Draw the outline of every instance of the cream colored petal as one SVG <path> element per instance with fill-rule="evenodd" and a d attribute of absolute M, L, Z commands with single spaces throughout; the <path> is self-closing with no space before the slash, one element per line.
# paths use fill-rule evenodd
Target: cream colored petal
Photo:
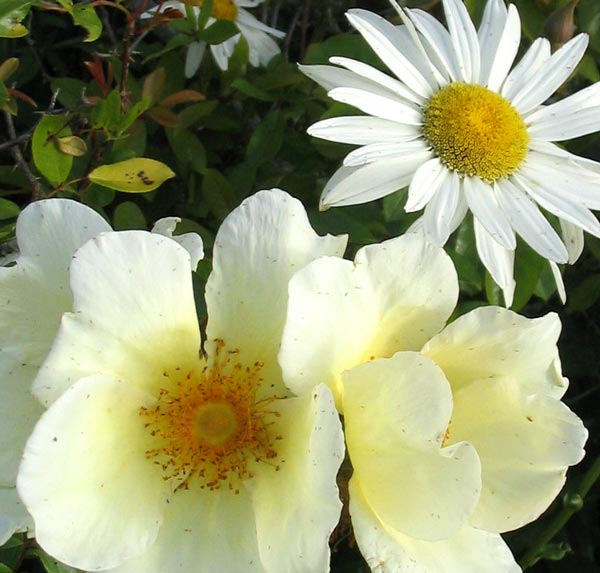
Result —
<path fill-rule="evenodd" d="M 567 467 L 580 461 L 584 454 L 583 446 L 588 434 L 580 419 L 558 400 L 549 396 L 525 394 L 518 377 L 478 379 L 454 393 L 454 409 L 449 430 L 449 443 L 468 440 L 476 449 L 481 461 L 483 487 L 479 503 L 470 522 L 476 527 L 492 532 L 503 532 L 518 528 L 536 519 L 549 505 L 563 486 Z"/>
<path fill-rule="evenodd" d="M 224 340 L 228 350 L 238 350 L 240 363 L 263 362 L 262 376 L 271 384 L 280 385 L 281 373 L 277 359 L 286 314 L 288 298 L 288 283 L 293 274 L 315 258 L 324 255 L 341 256 L 346 246 L 346 236 L 318 236 L 312 228 L 302 204 L 283 191 L 275 189 L 260 192 L 245 201 L 226 218 L 217 235 L 213 253 L 213 269 L 206 286 L 206 297 L 208 310 L 207 347 L 209 355 L 214 354 L 211 343 L 216 339 Z"/>
<path fill-rule="evenodd" d="M 37 541 L 52 556 L 65 563 L 78 568 L 93 571 L 115 567 L 128 558 L 143 553 L 156 538 L 168 494 L 166 482 L 162 478 L 161 469 L 144 454 L 152 447 L 151 438 L 139 413 L 140 408 L 151 403 L 152 397 L 130 384 L 105 376 L 97 375 L 80 380 L 63 394 L 41 418 L 27 444 L 17 480 L 18 492 L 34 519 Z"/>
<path fill-rule="evenodd" d="M 63 312 L 71 309 L 72 299 L 69 287 L 68 270 L 72 255 L 83 244 L 98 233 L 110 230 L 110 226 L 95 211 L 77 202 L 65 199 L 50 199 L 33 203 L 26 207 L 18 218 L 16 230 L 20 253 L 16 266 L 0 269 L 0 347 L 5 352 L 11 352 L 28 364 L 39 367 L 49 349 Z"/>
<path fill-rule="evenodd" d="M 326 386 L 320 385 L 302 397 L 279 401 L 273 405 L 280 414 L 271 430 L 282 437 L 277 444 L 278 456 L 272 461 L 277 467 L 257 466 L 255 479 L 247 482 L 248 488 L 252 491 L 261 559 L 266 571 L 273 573 L 292 573 L 300 571 L 310 573 L 325 573 L 329 571 L 330 552 L 328 540 L 338 521 L 341 509 L 336 481 L 337 472 L 344 457 L 344 442 L 341 424 L 330 393 Z"/>
<path fill-rule="evenodd" d="M 467 441 L 442 448 L 452 411 L 451 389 L 441 370 L 430 360 L 418 353 L 401 352 L 388 359 L 380 359 L 357 366 L 343 374 L 344 393 L 343 402 L 346 443 L 354 472 L 352 479 L 359 485 L 370 508 L 386 526 L 411 536 L 430 541 L 444 539 L 456 533 L 467 522 L 479 498 L 481 484 L 479 459 L 474 448 Z"/>
<path fill-rule="evenodd" d="M 4 545 L 14 533 L 29 531 L 33 530 L 33 522 L 25 507 L 20 500 L 17 494 L 15 487 L 5 487 L 0 485 L 0 546 Z"/>
<path fill-rule="evenodd" d="M 65 315 L 49 356 L 33 385 L 34 393 L 46 404 L 51 403 L 71 384 L 81 377 L 97 373 L 109 374 L 154 393 L 163 383 L 165 373 L 181 369 L 190 372 L 198 363 L 200 338 L 192 289 L 190 257 L 187 251 L 166 237 L 141 231 L 104 234 L 95 238 L 78 251 L 71 266 L 71 284 L 74 296 L 74 312 Z"/>
<path fill-rule="evenodd" d="M 501 376 L 509 376 L 519 380 L 524 392 L 532 394 L 541 393 L 560 399 L 567 387 L 560 373 L 556 344 L 561 328 L 560 319 L 552 313 L 536 319 L 530 319 L 503 308 L 490 306 L 478 308 L 458 318 L 424 346 L 423 353 L 440 366 L 456 392 L 476 380 Z"/>
<path fill-rule="evenodd" d="M 520 573 L 520 569 L 500 535 L 482 531 L 466 525 L 451 537 L 435 542 L 416 539 L 386 527 L 371 510 L 355 479 L 350 480 L 350 510 L 355 537 L 362 554 L 374 573 Z"/>
<path fill-rule="evenodd" d="M 166 236 L 172 239 L 186 249 L 190 255 L 192 270 L 195 271 L 200 260 L 204 259 L 204 251 L 202 238 L 197 233 L 193 232 L 177 235 L 173 235 L 177 226 L 182 220 L 178 217 L 166 217 L 157 221 L 152 228 L 151 232 Z"/>
<path fill-rule="evenodd" d="M 250 496 L 242 489 L 238 495 L 228 489 L 210 490 L 200 487 L 199 482 L 191 481 L 189 489 L 178 489 L 165 509 L 164 521 L 155 542 L 140 556 L 128 560 L 109 573 L 262 573 L 266 570 L 261 563 L 257 548 L 255 519 Z"/>
<path fill-rule="evenodd" d="M 29 390 L 30 384 L 37 371 L 35 367 L 27 366 L 10 358 L 0 351 L 0 480 L 0 487 L 14 487 L 18 468 L 26 441 L 43 410 L 42 406 L 31 394 Z"/>
<path fill-rule="evenodd" d="M 358 252 L 354 264 L 340 259 L 324 258 L 313 262 L 294 276 L 290 283 L 290 299 L 280 358 L 286 384 L 297 393 L 310 389 L 315 383 L 324 382 L 331 387 L 339 407 L 341 395 L 340 377 L 343 371 L 373 357 L 389 356 L 400 350 L 418 350 L 427 340 L 441 329 L 454 308 L 458 294 L 457 277 L 452 263 L 443 250 L 429 245 L 420 235 L 407 235 L 376 245 L 367 246 Z"/>

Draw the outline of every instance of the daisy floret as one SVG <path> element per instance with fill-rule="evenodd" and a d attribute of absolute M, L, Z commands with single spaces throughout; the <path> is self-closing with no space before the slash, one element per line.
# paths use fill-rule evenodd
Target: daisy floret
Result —
<path fill-rule="evenodd" d="M 433 247 L 419 232 L 360 249 L 353 262 L 325 256 L 299 271 L 290 282 L 290 304 L 280 354 L 285 381 L 296 393 L 316 379 L 329 384 L 344 420 L 347 449 L 353 472 L 349 482 L 351 523 L 359 547 L 374 572 L 408 571 L 419 573 L 503 573 L 520 571 L 500 534 L 535 520 L 549 505 L 563 486 L 567 467 L 582 460 L 587 433 L 580 419 L 560 400 L 568 385 L 562 375 L 556 346 L 561 324 L 556 314 L 530 320 L 500 307 L 482 307 L 467 313 L 445 327 L 457 303 L 458 281 L 452 262 L 440 247 Z M 311 352 L 304 351 L 310 340 Z"/>
<path fill-rule="evenodd" d="M 287 306 L 287 285 L 292 273 L 320 255 L 340 256 L 345 248 L 346 237 L 316 236 L 300 203 L 280 190 L 270 190 L 247 199 L 226 218 L 215 239 L 212 271 L 205 290 L 209 318 L 203 353 L 195 306 L 189 253 L 167 238 L 139 231 L 103 234 L 78 249 L 70 269 L 74 312 L 65 314 L 50 354 L 33 385 L 34 394 L 48 406 L 28 441 L 18 476 L 18 491 L 35 521 L 37 542 L 55 558 L 86 571 L 107 570 L 124 573 L 180 571 L 233 573 L 299 571 L 326 572 L 329 565 L 328 538 L 340 515 L 336 476 L 344 451 L 341 426 L 329 389 L 321 384 L 294 395 L 283 383 L 277 357 Z"/>
<path fill-rule="evenodd" d="M 514 290 L 513 267 L 517 233 L 543 257 L 549 260 L 563 295 L 557 263 L 573 263 L 581 252 L 584 230 L 600 238 L 600 224 L 590 209 L 600 209 L 600 164 L 569 153 L 554 143 L 592 133 L 600 128 L 600 82 L 551 104 L 544 104 L 567 79 L 584 55 L 589 37 L 580 33 L 552 54 L 548 40 L 537 38 L 514 67 L 521 36 L 519 13 L 513 4 L 507 7 L 502 0 L 488 0 L 479 30 L 475 28 L 461 0 L 443 0 L 447 28 L 426 12 L 416 9 L 402 9 L 392 0 L 404 25 L 396 26 L 372 12 L 355 8 L 347 13 L 349 20 L 392 73 L 388 75 L 362 62 L 343 57 L 331 57 L 333 65 L 300 66 L 306 74 L 327 89 L 330 98 L 358 108 L 368 116 L 337 117 L 318 122 L 307 130 L 315 137 L 361 146 L 347 155 L 342 166 L 330 179 L 321 196 L 321 208 L 368 202 L 408 186 L 407 212 L 424 210 L 421 225 L 429 241 L 442 247 L 470 209 L 473 214 L 478 255 L 497 284 L 503 289 L 506 306 L 511 306 Z M 548 221 L 545 211 L 559 219 L 559 231 Z"/>
<path fill-rule="evenodd" d="M 241 37 L 245 39 L 248 45 L 248 57 L 250 64 L 256 67 L 267 65 L 274 56 L 280 53 L 279 48 L 273 38 L 285 38 L 285 33 L 264 24 L 252 15 L 246 8 L 253 8 L 261 4 L 265 0 L 214 0 L 213 7 L 207 25 L 211 25 L 217 20 L 226 20 L 234 23 L 239 33 L 218 44 L 210 44 L 210 50 L 216 63 L 221 70 L 227 70 L 229 61 Z M 188 46 L 185 65 L 185 76 L 190 79 L 197 72 L 205 53 L 207 45 L 205 41 L 192 41 Z M 177 0 L 168 0 L 160 5 L 161 13 L 169 9 L 178 11 L 185 16 L 187 13 L 186 4 Z M 189 6 L 196 19 L 200 13 L 202 1 L 197 5 Z M 142 17 L 149 18 L 156 12 L 156 8 L 143 13 Z"/>

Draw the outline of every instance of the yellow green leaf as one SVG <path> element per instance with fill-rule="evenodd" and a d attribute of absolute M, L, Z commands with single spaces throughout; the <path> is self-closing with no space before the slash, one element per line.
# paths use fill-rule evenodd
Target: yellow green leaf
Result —
<path fill-rule="evenodd" d="M 4 82 L 9 79 L 12 74 L 15 73 L 19 66 L 19 58 L 11 57 L 4 61 L 0 66 L 0 82 Z"/>
<path fill-rule="evenodd" d="M 79 137 L 75 136 L 65 136 L 57 139 L 57 144 L 61 152 L 76 157 L 84 156 L 87 151 L 87 146 L 84 140 Z"/>
<path fill-rule="evenodd" d="M 133 193 L 142 193 L 154 190 L 166 180 L 175 176 L 174 172 L 167 166 L 161 162 L 147 158 L 134 158 L 113 164 L 100 166 L 92 171 L 88 176 L 90 181 L 118 191 Z"/>

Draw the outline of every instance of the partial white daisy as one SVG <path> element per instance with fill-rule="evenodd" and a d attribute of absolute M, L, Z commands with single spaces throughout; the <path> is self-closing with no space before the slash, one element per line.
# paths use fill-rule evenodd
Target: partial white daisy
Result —
<path fill-rule="evenodd" d="M 16 474 L 25 443 L 43 410 L 42 406 L 30 393 L 31 383 L 47 355 L 59 325 L 62 314 L 72 309 L 72 295 L 69 285 L 69 265 L 76 250 L 95 235 L 112 230 L 109 224 L 97 213 L 89 207 L 68 199 L 51 199 L 33 203 L 26 207 L 17 220 L 16 232 L 18 248 L 14 266 L 0 269 L 0 387 L 2 398 L 0 402 L 0 488 L 4 488 L 0 497 L 0 545 L 4 537 L 27 528 L 30 523 L 25 510 L 18 502 L 15 490 Z M 172 237 L 177 221 L 176 217 L 157 221 L 153 231 L 173 238 L 188 248 L 195 268 L 199 259 L 203 257 L 202 240 L 194 233 Z"/>
<path fill-rule="evenodd" d="M 560 401 L 568 385 L 562 375 L 556 346 L 561 323 L 555 314 L 531 320 L 499 307 L 479 308 L 446 325 L 459 295 L 457 276 L 449 256 L 418 233 L 410 234 L 359 250 L 354 262 L 324 256 L 301 269 L 290 281 L 290 302 L 280 355 L 285 382 L 297 393 L 317 379 L 329 385 L 345 423 L 347 449 L 354 472 L 350 482 L 350 510 L 358 546 L 375 572 L 444 573 L 448 571 L 499 573 L 519 571 L 500 534 L 536 519 L 562 489 L 567 468 L 582 459 L 587 433 L 580 419 Z M 304 350 L 310 340 L 311 352 Z"/>
<path fill-rule="evenodd" d="M 76 252 L 70 272 L 74 312 L 65 314 L 50 354 L 33 385 L 34 393 L 47 407 L 27 444 L 18 477 L 18 491 L 35 521 L 37 542 L 49 553 L 67 564 L 89 571 L 106 570 L 121 573 L 182 571 L 243 573 L 258 572 L 327 572 L 329 564 L 328 538 L 338 519 L 340 508 L 335 478 L 344 452 L 341 425 L 328 388 L 321 384 L 295 396 L 283 383 L 277 358 L 287 305 L 287 284 L 292 274 L 317 256 L 342 254 L 347 239 L 316 236 L 300 203 L 280 190 L 270 190 L 249 198 L 228 216 L 217 234 L 206 295 L 209 316 L 203 352 L 192 287 L 190 257 L 184 249 L 160 235 L 134 231 L 99 235 Z"/>
<path fill-rule="evenodd" d="M 253 8 L 261 4 L 265 0 L 214 0 L 212 11 L 207 26 L 218 20 L 232 21 L 240 32 L 219 44 L 210 44 L 210 50 L 219 68 L 224 71 L 228 69 L 228 63 L 240 38 L 244 37 L 248 44 L 250 64 L 256 67 L 267 65 L 274 56 L 280 53 L 279 48 L 273 38 L 285 38 L 285 33 L 262 23 L 245 8 Z M 188 46 L 185 67 L 185 77 L 190 78 L 197 72 L 205 53 L 207 44 L 203 41 L 193 41 Z M 168 0 L 160 5 L 160 11 L 163 12 L 168 9 L 174 9 L 186 16 L 186 5 L 182 2 L 175 0 Z M 201 6 L 189 6 L 196 19 L 200 12 Z M 150 17 L 158 8 L 154 8 L 144 13 L 142 17 Z"/>
<path fill-rule="evenodd" d="M 312 136 L 361 146 L 347 155 L 342 166 L 327 183 L 321 198 L 321 208 L 370 202 L 408 185 L 407 212 L 423 210 L 423 229 L 432 244 L 443 246 L 469 210 L 473 213 L 478 254 L 496 283 L 503 289 L 506 306 L 510 306 L 514 292 L 513 255 L 516 245 L 515 232 L 551 264 L 575 262 L 584 231 L 600 237 L 600 224 L 590 209 L 600 209 L 600 164 L 566 152 L 555 144 L 600 129 L 600 82 L 552 104 L 543 105 L 567 79 L 584 54 L 589 39 L 580 33 L 551 55 L 550 43 L 541 37 L 534 42 L 516 66 L 512 67 L 520 44 L 520 19 L 515 5 L 505 6 L 503 0 L 488 0 L 478 32 L 461 0 L 443 0 L 447 28 L 423 10 L 402 9 L 392 0 L 405 25 L 395 26 L 371 11 L 353 9 L 346 16 L 393 74 L 388 75 L 360 61 L 336 56 L 329 60 L 337 66 L 300 66 L 305 73 L 328 90 L 329 97 L 364 111 L 368 116 L 337 117 L 318 122 L 308 129 Z M 559 218 L 562 236 L 554 229 L 540 208 Z"/>

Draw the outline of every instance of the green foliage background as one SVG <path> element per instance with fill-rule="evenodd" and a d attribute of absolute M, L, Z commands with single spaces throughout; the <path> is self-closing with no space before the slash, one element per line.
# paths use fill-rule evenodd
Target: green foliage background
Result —
<path fill-rule="evenodd" d="M 185 20 L 172 21 L 139 19 L 145 0 L 0 0 L 0 107 L 4 129 L 0 143 L 0 248 L 5 255 L 13 248 L 16 217 L 30 200 L 55 196 L 76 198 L 101 212 L 115 229 L 147 229 L 160 217 L 176 215 L 184 219 L 177 232 L 200 232 L 209 251 L 222 219 L 245 197 L 260 189 L 280 187 L 302 200 L 318 232 L 350 233 L 350 254 L 362 245 L 402 234 L 416 216 L 404 214 L 405 190 L 377 202 L 319 213 L 317 208 L 320 191 L 350 147 L 312 139 L 304 132 L 310 124 L 324 117 L 357 112 L 328 99 L 324 91 L 300 73 L 295 63 L 325 63 L 330 55 L 347 55 L 384 68 L 357 33 L 352 33 L 342 13 L 350 7 L 368 8 L 392 19 L 396 14 L 385 0 L 269 0 L 253 12 L 266 23 L 287 32 L 282 55 L 274 58 L 266 69 L 249 67 L 247 44 L 240 42 L 226 72 L 221 72 L 207 54 L 198 73 L 188 81 L 184 75 L 186 44 L 197 38 L 218 44 L 235 31 L 224 21 L 206 30 Z M 560 345 L 564 373 L 572 380 L 566 401 L 583 419 L 590 432 L 586 460 L 570 471 L 566 489 L 539 521 L 506 537 L 516 556 L 538 572 L 600 572 L 599 486 L 593 482 L 600 470 L 600 240 L 586 236 L 586 251 L 575 266 L 563 269 L 569 299 L 564 307 L 558 299 L 548 265 L 523 243 L 517 249 L 515 309 L 530 317 L 556 311 L 564 322 Z M 558 95 L 564 96 L 600 79 L 600 1 L 516 0 L 523 23 L 522 51 L 538 35 L 546 35 L 557 46 L 577 30 L 591 35 L 587 56 Z M 502 296 L 476 257 L 472 228 L 468 219 L 447 245 L 461 278 L 461 298 L 457 315 L 481 304 L 500 304 Z M 94 168 L 137 157 L 153 158 L 170 167 L 176 175 L 154 191 L 130 195 L 90 181 Z M 0 551 L 0 573 L 15 571 L 65 573 L 72 570 L 56 563 L 22 535 L 16 535 Z M 332 569 L 335 573 L 368 571 L 346 530 L 335 537 Z M 599 138 L 593 134 L 568 143 L 568 150 L 600 161 Z M 211 265 L 208 256 L 195 275 L 198 308 L 205 313 L 201 293 Z M 426 9 L 442 18 L 441 4 L 435 0 L 412 0 L 403 4 Z M 484 0 L 466 0 L 475 20 L 481 16 Z"/>

